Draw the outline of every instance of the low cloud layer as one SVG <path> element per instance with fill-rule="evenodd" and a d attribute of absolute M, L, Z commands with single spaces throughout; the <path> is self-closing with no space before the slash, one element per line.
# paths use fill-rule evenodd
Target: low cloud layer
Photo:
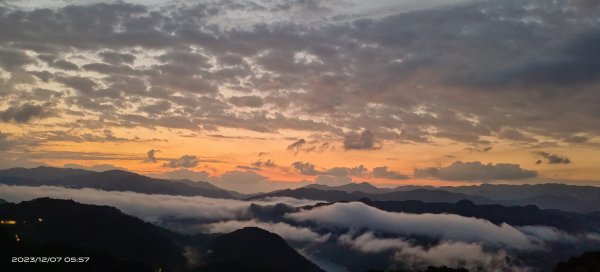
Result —
<path fill-rule="evenodd" d="M 495 225 L 486 220 L 471 218 L 450 214 L 418 214 L 395 213 L 383 211 L 358 202 L 338 203 L 292 214 L 288 214 L 288 218 L 300 222 L 311 222 L 323 226 L 346 229 L 366 229 L 401 235 L 421 235 L 449 240 L 468 242 L 485 242 L 491 244 L 502 245 L 517 248 L 525 249 L 534 247 L 528 237 L 517 229 L 507 224 Z"/>
<path fill-rule="evenodd" d="M 396 268 L 414 270 L 423 270 L 430 266 L 445 266 L 453 268 L 466 268 L 472 271 L 478 271 L 483 267 L 488 270 L 499 271 L 515 271 L 513 265 L 508 263 L 508 254 L 502 250 L 488 252 L 484 251 L 483 246 L 478 243 L 468 243 L 452 241 L 444 241 L 430 247 L 425 247 L 417 245 L 413 245 L 411 242 L 401 238 L 379 238 L 372 232 L 366 232 L 355 237 L 351 232 L 340 236 L 338 239 L 339 244 L 345 245 L 364 253 L 378 253 L 388 251 L 394 252 L 393 257 L 396 262 Z"/>
<path fill-rule="evenodd" d="M 209 198 L 197 196 L 193 197 L 162 195 L 151 195 L 138 193 L 110 191 L 110 192 L 92 189 L 73 189 L 49 186 L 34 187 L 24 186 L 14 186 L 0 185 L 0 198 L 12 202 L 18 202 L 43 197 L 48 197 L 60 199 L 71 199 L 81 203 L 113 206 L 127 214 L 135 216 L 154 223 L 162 223 L 164 218 L 179 219 L 191 218 L 201 221 L 212 222 L 245 218 L 249 206 L 253 203 L 261 205 L 271 205 L 279 203 L 283 203 L 294 206 L 299 206 L 316 204 L 316 201 L 307 201 L 288 198 L 271 198 L 249 202 L 236 200 Z"/>
<path fill-rule="evenodd" d="M 527 271 L 527 267 L 518 261 L 521 255 L 544 254 L 550 243 L 579 245 L 582 237 L 587 240 L 600 241 L 596 234 L 568 234 L 547 226 L 523 226 L 515 227 L 505 224 L 496 225 L 485 220 L 450 214 L 414 214 L 385 212 L 358 202 L 329 204 L 305 210 L 297 208 L 308 205 L 316 205 L 317 201 L 288 198 L 269 198 L 253 201 L 161 195 L 151 195 L 128 192 L 109 192 L 92 189 L 75 189 L 46 186 L 37 187 L 0 185 L 0 199 L 16 202 L 43 197 L 75 200 L 82 203 L 113 206 L 130 215 L 180 231 L 216 233 L 225 233 L 249 226 L 259 227 L 280 235 L 305 254 L 325 259 L 339 253 L 341 247 L 343 252 L 353 252 L 366 260 L 376 256 L 383 257 L 388 268 L 400 270 L 421 270 L 431 266 L 464 267 L 473 271 Z M 348 262 L 341 265 L 352 264 Z"/>
<path fill-rule="evenodd" d="M 255 220 L 242 221 L 236 220 L 232 220 L 230 221 L 225 221 L 203 225 L 201 228 L 210 233 L 228 233 L 242 228 L 251 226 L 258 227 L 277 234 L 285 239 L 290 241 L 320 243 L 327 241 L 331 234 L 321 235 L 314 232 L 308 228 L 302 227 L 296 227 L 283 222 L 274 223 L 262 222 Z"/>

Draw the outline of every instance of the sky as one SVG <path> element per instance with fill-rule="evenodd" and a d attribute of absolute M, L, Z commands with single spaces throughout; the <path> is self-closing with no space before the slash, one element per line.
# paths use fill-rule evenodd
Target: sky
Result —
<path fill-rule="evenodd" d="M 0 168 L 50 166 L 98 170 L 123 169 L 154 177 L 206 180 L 225 188 L 251 192 L 302 186 L 314 183 L 332 185 L 367 181 L 380 186 L 417 185 L 462 185 L 488 183 L 532 183 L 553 182 L 600 185 L 600 12 L 600 4 L 592 0 L 447 0 L 359 1 L 355 0 L 169 1 L 22 1 L 0 0 Z"/>

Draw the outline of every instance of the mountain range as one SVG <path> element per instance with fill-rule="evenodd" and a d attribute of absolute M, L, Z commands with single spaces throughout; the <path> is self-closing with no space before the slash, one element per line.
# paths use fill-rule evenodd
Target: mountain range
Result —
<path fill-rule="evenodd" d="M 217 198 L 237 198 L 240 194 L 219 188 L 207 182 L 200 181 L 180 180 L 169 180 L 153 178 L 126 171 L 118 170 L 112 170 L 100 172 L 78 169 L 46 167 L 31 168 L 33 169 L 19 168 L 13 168 L 5 170 L 0 170 L 0 183 L 11 185 L 42 186 L 57 186 L 73 188 L 91 188 L 109 191 L 129 191 L 150 194 L 159 194 L 193 196 L 201 196 Z"/>
<path fill-rule="evenodd" d="M 0 171 L 0 183 L 11 185 L 41 186 L 45 185 L 75 188 L 91 188 L 109 191 L 127 191 L 150 194 L 160 194 L 190 196 L 200 196 L 231 199 L 256 199 L 268 197 L 285 196 L 306 199 L 329 201 L 354 201 L 364 198 L 376 201 L 395 201 L 414 200 L 431 203 L 436 202 L 455 203 L 461 200 L 465 199 L 477 204 L 498 204 L 506 206 L 521 205 L 519 206 L 534 205 L 542 209 L 555 209 L 572 212 L 585 213 L 600 211 L 600 188 L 591 186 L 579 186 L 560 184 L 514 185 L 498 184 L 487 184 L 468 186 L 445 186 L 441 187 L 423 186 L 400 186 L 393 188 L 380 188 L 366 182 L 360 183 L 353 183 L 337 186 L 331 186 L 319 184 L 312 184 L 301 188 L 281 190 L 259 194 L 249 195 L 233 191 L 222 189 L 208 182 L 187 180 L 170 180 L 153 178 L 121 170 L 113 170 L 98 172 L 79 169 L 43 167 L 29 169 L 23 168 L 13 168 Z"/>

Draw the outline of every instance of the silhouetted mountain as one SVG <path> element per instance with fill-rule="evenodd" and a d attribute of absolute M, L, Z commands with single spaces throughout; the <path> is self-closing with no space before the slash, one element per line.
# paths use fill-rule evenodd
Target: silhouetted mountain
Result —
<path fill-rule="evenodd" d="M 561 184 L 509 185 L 503 185 L 487 184 L 468 186 L 446 186 L 437 188 L 430 186 L 416 186 L 410 185 L 391 188 L 380 188 L 366 182 L 361 183 L 354 183 L 337 186 L 330 186 L 317 184 L 313 184 L 303 187 L 309 189 L 316 189 L 322 191 L 339 191 L 349 193 L 358 192 L 391 196 L 396 192 L 415 192 L 416 190 L 443 191 L 465 195 L 462 199 L 469 199 L 479 204 L 488 203 L 502 204 L 506 206 L 521 205 L 535 205 L 542 209 L 557 209 L 574 212 L 587 213 L 600 210 L 600 187 L 588 186 L 580 186 Z M 315 193 L 314 200 L 317 194 L 320 200 L 342 199 L 348 198 L 332 192 L 331 196 L 325 196 L 320 193 Z M 395 199 L 384 196 L 376 197 L 367 197 L 374 200 L 404 200 L 402 194 L 400 193 L 399 198 Z M 422 200 L 426 202 L 456 202 L 445 199 L 440 199 L 436 201 L 430 201 L 417 198 L 412 198 L 418 200 Z"/>
<path fill-rule="evenodd" d="M 312 188 L 320 190 L 329 191 L 343 191 L 348 193 L 357 192 L 355 191 L 367 193 L 374 194 L 384 193 L 394 191 L 390 188 L 380 188 L 373 185 L 367 182 L 363 182 L 361 183 L 352 183 L 336 186 L 331 186 L 319 184 L 313 184 L 305 186 L 304 188 Z"/>
<path fill-rule="evenodd" d="M 180 245 L 176 241 L 183 238 L 179 235 L 123 213 L 112 207 L 80 204 L 70 200 L 59 200 L 43 198 L 16 204 L 10 203 L 0 204 L 2 220 L 12 219 L 18 223 L 11 225 L 0 225 L 2 229 L 0 252 L 3 260 L 9 260 L 9 256 L 59 256 L 90 257 L 89 263 L 73 264 L 66 263 L 44 266 L 44 271 L 149 271 L 159 268 L 170 271 L 181 271 L 187 269 L 187 263 Z M 8 271 L 32 271 L 32 265 L 17 263 Z"/>
<path fill-rule="evenodd" d="M 432 186 L 403 185 L 393 188 L 385 188 L 377 187 L 367 182 L 360 183 L 350 183 L 342 185 L 336 186 L 332 186 L 320 184 L 311 184 L 304 187 L 305 188 L 312 188 L 327 191 L 343 191 L 348 193 L 357 192 L 355 191 L 373 194 L 379 194 L 392 192 L 397 191 L 407 191 L 421 189 L 436 190 L 436 188 Z"/>
<path fill-rule="evenodd" d="M 227 271 L 268 272 L 277 272 L 281 271 L 296 272 L 320 272 L 324 271 L 291 248 L 281 237 L 259 228 L 251 227 L 247 227 L 216 238 L 208 245 L 209 253 L 206 257 L 207 262 L 200 267 L 199 271 L 223 272 Z"/>
<path fill-rule="evenodd" d="M 600 187 L 588 186 L 580 186 L 550 183 L 552 184 L 518 185 L 500 185 L 486 184 L 474 186 L 444 187 L 440 187 L 440 189 L 452 192 L 484 197 L 502 204 L 513 205 L 523 205 L 532 204 L 544 209 L 559 209 L 567 211 L 582 212 L 590 212 L 600 210 Z"/>
<path fill-rule="evenodd" d="M 130 172 L 119 170 L 112 170 L 101 172 L 90 171 L 78 169 L 45 167 L 39 167 L 30 169 L 22 168 L 15 168 L 4 170 L 0 170 L 0 183 L 15 185 L 42 186 L 40 185 L 58 186 L 74 188 L 91 188 L 109 191 L 128 191 L 151 194 L 161 194 L 191 196 L 201 196 L 219 198 L 235 198 L 231 193 L 227 191 L 205 182 L 181 181 L 175 181 L 152 178 Z"/>
<path fill-rule="evenodd" d="M 496 224 L 507 223 L 514 226 L 539 225 L 550 226 L 563 230 L 571 232 L 586 232 L 594 230 L 600 230 L 600 218 L 596 217 L 595 214 L 585 215 L 557 210 L 542 210 L 533 205 L 521 206 L 514 206 L 506 207 L 498 204 L 488 205 L 478 205 L 468 200 L 462 200 L 456 203 L 426 203 L 419 201 L 412 200 L 404 201 L 372 201 L 368 199 L 360 199 L 359 201 L 376 208 L 387 211 L 394 212 L 403 212 L 416 214 L 429 213 L 439 214 L 444 213 L 449 213 L 469 217 L 473 217 L 485 219 Z"/>
<path fill-rule="evenodd" d="M 600 251 L 596 251 L 594 252 L 587 252 L 577 257 L 573 257 L 569 259 L 569 260 L 565 262 L 561 262 L 555 267 L 554 272 L 595 272 L 600 271 Z"/>
<path fill-rule="evenodd" d="M 114 207 L 80 204 L 70 200 L 58 200 L 46 198 L 35 199 L 17 204 L 9 203 L 0 204 L 0 220 L 14 220 L 16 224 L 0 224 L 0 271 L 160 271 L 220 271 L 323 271 L 318 267 L 293 250 L 280 236 L 257 228 L 247 228 L 223 235 L 198 234 L 191 236 L 178 234 L 122 213 Z M 12 256 L 24 256 L 90 257 L 89 262 L 73 264 L 64 262 L 49 264 L 10 263 Z"/>
<path fill-rule="evenodd" d="M 332 202 L 341 201 L 352 201 L 364 198 L 375 200 L 417 200 L 425 202 L 448 202 L 452 203 L 464 199 L 468 199 L 474 202 L 484 204 L 492 203 L 491 201 L 482 197 L 466 195 L 464 194 L 448 192 L 440 190 L 433 190 L 419 189 L 407 191 L 398 191 L 386 193 L 372 194 L 357 191 L 350 193 L 342 191 L 330 190 L 321 190 L 313 188 L 309 188 L 303 187 L 304 188 L 282 190 L 250 197 L 250 199 L 257 199 L 267 197 L 279 197 L 284 196 L 305 199 L 323 200 Z"/>

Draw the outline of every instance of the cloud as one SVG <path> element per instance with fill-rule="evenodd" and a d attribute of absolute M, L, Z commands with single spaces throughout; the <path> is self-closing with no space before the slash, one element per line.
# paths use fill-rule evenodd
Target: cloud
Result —
<path fill-rule="evenodd" d="M 324 174 L 335 176 L 361 176 L 367 173 L 368 169 L 362 165 L 358 165 L 360 166 L 352 167 L 333 167 L 325 171 Z"/>
<path fill-rule="evenodd" d="M 504 129 L 498 134 L 499 138 L 504 139 L 510 140 L 518 142 L 530 142 L 530 143 L 534 142 L 538 142 L 538 140 L 532 137 L 528 136 L 517 130 L 511 129 Z"/>
<path fill-rule="evenodd" d="M 47 186 L 34 187 L 24 186 L 14 186 L 0 185 L 0 198 L 12 202 L 18 202 L 43 197 L 48 197 L 60 199 L 71 199 L 81 203 L 113 206 L 125 213 L 153 223 L 162 224 L 174 219 L 195 219 L 206 223 L 237 219 L 247 219 L 248 209 L 252 203 L 260 205 L 271 205 L 282 203 L 293 206 L 314 205 L 316 201 L 299 200 L 288 198 L 272 198 L 254 201 L 245 201 L 200 197 L 201 196 L 191 197 L 123 192 L 112 191 L 110 192 L 93 189 L 75 189 Z"/>
<path fill-rule="evenodd" d="M 407 179 L 410 177 L 406 175 L 399 172 L 393 171 L 388 170 L 388 167 L 384 166 L 380 167 L 377 167 L 373 168 L 372 172 L 372 176 L 376 178 L 380 178 L 395 179 L 400 180 Z"/>
<path fill-rule="evenodd" d="M 304 139 L 300 139 L 295 142 L 287 146 L 287 150 L 298 150 L 302 148 L 302 146 L 306 144 L 306 140 Z"/>
<path fill-rule="evenodd" d="M 147 152 L 147 156 L 144 160 L 144 162 L 152 163 L 156 163 L 157 161 L 157 159 L 155 155 L 156 153 L 160 152 L 160 150 L 156 150 L 152 149 Z"/>
<path fill-rule="evenodd" d="M 0 151 L 3 151 L 8 150 L 12 147 L 12 143 L 10 139 L 9 141 L 9 136 L 12 134 L 4 133 L 3 134 L 0 130 Z"/>
<path fill-rule="evenodd" d="M 257 96 L 233 96 L 228 99 L 229 102 L 239 107 L 259 108 L 263 106 L 263 101 L 261 97 Z"/>
<path fill-rule="evenodd" d="M 563 139 L 564 142 L 576 144 L 581 143 L 585 143 L 589 141 L 590 139 L 589 137 L 580 135 L 574 135 L 567 138 Z"/>
<path fill-rule="evenodd" d="M 537 171 L 523 169 L 517 164 L 504 163 L 492 164 L 493 163 L 483 164 L 479 161 L 471 162 L 467 162 L 457 161 L 446 167 L 434 167 L 419 169 L 415 169 L 414 174 L 417 177 L 431 177 L 444 180 L 479 181 L 504 180 L 514 180 L 530 178 L 537 176 Z"/>
<path fill-rule="evenodd" d="M 375 147 L 375 135 L 369 130 L 365 130 L 359 134 L 354 133 L 350 133 L 345 136 L 343 142 L 345 150 L 368 150 L 379 149 L 379 147 Z"/>
<path fill-rule="evenodd" d="M 314 164 L 307 162 L 302 162 L 298 161 L 293 163 L 292 166 L 294 168 L 299 172 L 304 175 L 308 175 L 315 176 L 320 175 L 324 178 L 328 176 L 331 181 L 336 177 L 361 176 L 365 175 L 368 171 L 368 169 L 362 165 L 357 166 L 353 167 L 334 167 L 327 169 L 321 171 L 316 169 Z"/>
<path fill-rule="evenodd" d="M 531 152 L 535 155 L 540 156 L 546 159 L 549 165 L 550 164 L 570 164 L 571 162 L 571 160 L 570 159 L 566 157 L 548 153 L 546 152 L 541 151 L 537 151 L 535 152 Z"/>
<path fill-rule="evenodd" d="M 515 1 L 459 1 L 462 5 L 434 5 L 378 2 L 371 9 L 361 5 L 342 7 L 330 3 L 313 15 L 306 12 L 305 4 L 270 1 L 262 6 L 236 3 L 235 11 L 242 21 L 222 20 L 233 13 L 231 3 L 218 1 L 198 4 L 157 5 L 164 12 L 156 13 L 154 7 L 124 3 L 78 5 L 52 4 L 50 10 L 33 7 L 8 9 L 0 14 L 0 19 L 6 27 L 0 43 L 0 66 L 8 72 L 0 81 L 0 90 L 18 90 L 40 99 L 33 89 L 59 83 L 78 91 L 66 90 L 62 96 L 53 98 L 60 109 L 68 109 L 81 114 L 81 126 L 91 127 L 86 121 L 102 115 L 101 123 L 108 127 L 157 127 L 214 130 L 228 128 L 274 133 L 288 129 L 324 134 L 332 138 L 344 137 L 346 149 L 368 150 L 378 148 L 376 140 L 420 143 L 450 140 L 469 144 L 480 143 L 483 137 L 501 137 L 533 145 L 533 139 L 550 138 L 557 141 L 579 133 L 593 140 L 600 132 L 597 123 L 599 95 L 594 90 L 600 65 L 594 54 L 599 40 L 596 25 L 584 23 L 595 19 L 597 5 L 582 5 L 580 1 L 549 1 L 523 5 Z M 52 55 L 54 68 L 42 65 L 31 71 L 25 68 L 41 59 L 45 55 Z M 147 103 L 173 106 L 167 111 L 149 114 Z M 20 98 L 13 95 L 2 101 L 2 109 L 16 104 Z M 56 68 L 74 69 L 80 65 L 87 73 L 55 72 Z M 57 129 L 69 131 L 68 122 L 60 122 Z M 372 141 L 360 128 L 367 128 L 376 139 Z M 510 47 L 492 41 L 511 41 Z M 445 21 L 444 28 L 439 27 L 439 20 Z M 4 99 L 8 92 L 0 91 Z"/>
<path fill-rule="evenodd" d="M 0 119 L 5 122 L 9 122 L 13 121 L 16 123 L 26 123 L 34 119 L 39 119 L 47 117 L 50 115 L 50 111 L 47 109 L 48 105 L 23 104 L 19 106 L 10 107 L 0 112 Z"/>
<path fill-rule="evenodd" d="M 163 164 L 163 167 L 176 168 L 191 168 L 196 167 L 200 163 L 200 159 L 195 156 L 191 155 L 184 155 L 179 158 L 170 160 L 166 163 Z"/>
<path fill-rule="evenodd" d="M 16 50 L 10 49 L 0 48 L 0 66 L 8 71 L 16 70 L 21 68 L 25 65 L 34 62 L 31 58 L 21 50 Z"/>
<path fill-rule="evenodd" d="M 294 164 L 291 165 L 302 174 L 305 175 L 318 175 L 324 173 L 315 169 L 315 165 L 307 162 L 298 162 L 300 161 L 292 163 Z"/>
<path fill-rule="evenodd" d="M 124 63 L 128 63 L 131 64 L 135 61 L 136 57 L 134 55 L 125 53 L 121 53 L 112 51 L 103 51 L 98 54 L 102 59 L 102 61 L 111 64 L 115 65 L 119 65 Z"/>
<path fill-rule="evenodd" d="M 452 241 L 443 241 L 427 248 L 419 245 L 414 245 L 405 239 L 399 238 L 377 238 L 373 232 L 369 231 L 355 237 L 352 233 L 346 233 L 338 238 L 339 243 L 350 247 L 361 252 L 369 254 L 390 251 L 394 252 L 393 258 L 397 263 L 398 268 L 414 271 L 426 269 L 430 266 L 446 266 L 452 268 L 465 268 L 471 271 L 479 271 L 480 267 L 484 267 L 488 270 L 503 271 L 513 270 L 513 265 L 508 263 L 509 259 L 507 253 L 502 250 L 495 252 L 486 252 L 481 244 L 475 243 L 468 243 Z"/>
<path fill-rule="evenodd" d="M 444 242 L 428 248 L 418 247 L 405 248 L 396 252 L 394 259 L 398 262 L 411 268 L 425 269 L 429 266 L 446 266 L 456 268 L 465 268 L 471 271 L 477 271 L 483 267 L 488 270 L 499 271 L 528 271 L 528 268 L 509 264 L 510 259 L 505 251 L 490 252 L 486 252 L 480 244 L 473 243 L 451 242 Z"/>
<path fill-rule="evenodd" d="M 308 228 L 293 226 L 283 222 L 274 223 L 262 222 L 255 220 L 242 221 L 236 220 L 231 220 L 229 221 L 223 221 L 215 223 L 206 224 L 200 227 L 210 233 L 227 233 L 246 227 L 258 227 L 274 233 L 289 241 L 299 242 L 322 243 L 328 240 L 331 234 L 321 235 L 314 232 Z"/>
<path fill-rule="evenodd" d="M 533 249 L 534 247 L 528 237 L 517 229 L 507 224 L 496 225 L 486 220 L 465 217 L 452 214 L 412 214 L 387 212 L 371 207 L 359 202 L 337 203 L 289 214 L 285 217 L 298 222 L 311 222 L 319 226 L 346 229 L 366 229 L 399 235 L 421 235 L 448 240 L 467 242 L 481 242 L 496 245 L 501 245 L 519 249 Z"/>
<path fill-rule="evenodd" d="M 257 161 L 251 164 L 254 166 L 257 167 L 265 167 L 270 168 L 277 167 L 277 164 L 273 161 L 270 159 L 265 160 L 267 161 Z"/>

